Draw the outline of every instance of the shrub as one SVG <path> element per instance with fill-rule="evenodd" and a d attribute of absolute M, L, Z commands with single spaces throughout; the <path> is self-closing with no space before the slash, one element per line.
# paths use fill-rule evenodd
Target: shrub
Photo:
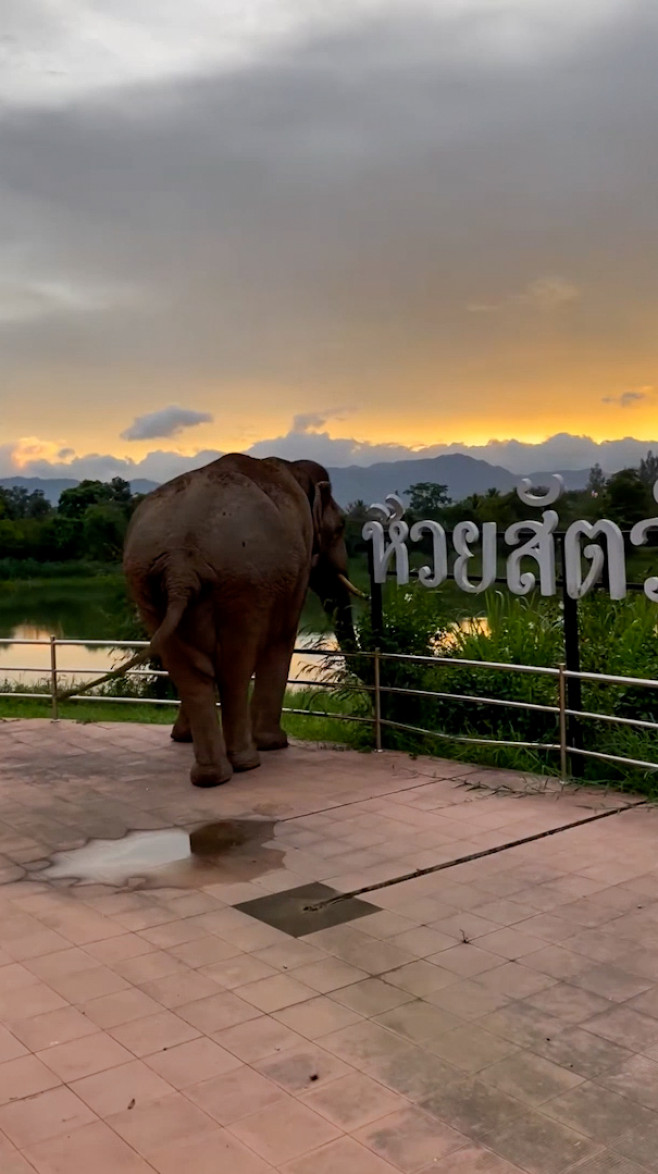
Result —
<path fill-rule="evenodd" d="M 432 732 L 430 737 L 384 726 L 384 746 L 441 754 L 535 771 L 557 771 L 556 751 L 526 748 L 483 746 L 456 738 L 556 744 L 559 738 L 557 713 L 528 708 L 528 704 L 556 708 L 558 701 L 556 677 L 477 668 L 478 662 L 556 667 L 565 658 L 561 603 L 536 596 L 520 598 L 496 591 L 484 599 L 485 622 L 466 621 L 441 602 L 441 594 L 416 586 L 397 591 L 387 607 L 379 643 L 382 652 L 445 657 L 448 662 L 435 665 L 383 660 L 381 675 L 383 689 L 382 714 L 387 721 Z M 657 612 L 654 605 L 638 594 L 618 603 L 595 593 L 578 605 L 582 671 L 658 680 Z M 582 682 L 583 710 L 658 722 L 658 690 L 632 685 Z M 658 763 L 658 738 L 655 732 L 603 721 L 587 720 L 579 723 L 585 749 Z M 651 790 L 656 780 L 655 772 L 636 773 L 625 767 L 586 758 L 583 771 L 588 780 L 612 779 Z M 364 617 L 357 634 L 363 650 L 374 646 L 370 620 Z M 390 689 L 411 689 L 457 695 L 439 698 L 400 694 Z M 499 704 L 470 701 L 470 697 L 485 697 Z M 458 660 L 477 662 L 470 666 L 449 662 Z"/>

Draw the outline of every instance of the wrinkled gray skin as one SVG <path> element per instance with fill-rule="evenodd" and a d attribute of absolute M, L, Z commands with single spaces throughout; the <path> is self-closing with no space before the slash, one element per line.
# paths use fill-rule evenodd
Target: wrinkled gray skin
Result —
<path fill-rule="evenodd" d="M 309 584 L 330 612 L 336 611 L 337 636 L 348 641 L 353 637 L 348 591 L 337 576 L 348 573 L 343 518 L 331 494 L 327 470 L 311 461 L 288 462 L 274 458 L 259 460 L 235 453 L 177 478 L 150 493 L 134 512 L 125 543 L 124 568 L 131 593 L 151 638 L 151 653 L 160 657 L 178 691 L 182 706 L 171 736 L 178 741 L 193 741 L 195 761 L 190 777 L 196 786 L 214 786 L 227 781 L 235 770 L 247 770 L 259 765 L 259 750 L 280 749 L 288 744 L 280 723 L 284 693 L 301 613 Z M 222 708 L 221 730 L 215 704 L 218 690 Z M 248 699 L 249 681 L 256 674 L 251 705 Z"/>

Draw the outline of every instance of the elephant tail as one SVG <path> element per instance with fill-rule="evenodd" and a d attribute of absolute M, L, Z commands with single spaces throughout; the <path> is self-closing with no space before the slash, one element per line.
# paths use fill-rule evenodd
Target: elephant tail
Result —
<path fill-rule="evenodd" d="M 189 606 L 197 595 L 201 586 L 196 576 L 182 583 L 178 577 L 175 582 L 168 581 L 165 574 L 164 584 L 167 595 L 167 605 L 164 618 L 151 639 L 148 651 L 148 658 L 161 657 L 163 648 L 170 637 L 175 634 Z M 206 676 L 214 676 L 214 666 L 210 658 L 199 649 L 187 645 L 187 655 L 198 670 Z"/>
<path fill-rule="evenodd" d="M 190 591 L 184 594 L 179 594 L 169 597 L 166 613 L 164 619 L 151 638 L 149 649 L 149 656 L 160 656 L 163 645 L 176 631 L 190 602 L 193 593 Z"/>

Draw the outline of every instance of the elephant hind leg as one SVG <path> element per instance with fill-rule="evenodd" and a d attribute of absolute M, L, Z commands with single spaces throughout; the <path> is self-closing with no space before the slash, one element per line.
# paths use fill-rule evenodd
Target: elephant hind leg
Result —
<path fill-rule="evenodd" d="M 216 786 L 229 781 L 232 776 L 233 768 L 227 756 L 217 714 L 214 683 L 208 680 L 187 693 L 184 699 L 185 706 L 190 715 L 190 724 L 194 746 L 195 762 L 190 775 L 193 785 L 204 788 Z"/>
<path fill-rule="evenodd" d="M 252 734 L 249 710 L 249 688 L 255 660 L 255 651 L 244 637 L 238 638 L 233 634 L 225 631 L 221 635 L 218 655 L 217 674 L 221 704 L 222 726 L 228 757 L 235 772 L 248 771 L 260 766 L 260 758 Z"/>
<path fill-rule="evenodd" d="M 178 714 L 170 734 L 172 740 L 181 743 L 192 743 L 193 739 L 192 730 L 190 722 L 185 706 L 181 703 Z"/>
<path fill-rule="evenodd" d="M 188 722 L 194 748 L 195 763 L 191 771 L 191 781 L 197 787 L 213 787 L 228 781 L 232 775 L 232 766 L 228 759 L 219 723 L 216 705 L 216 688 L 214 676 L 199 670 L 197 666 L 198 660 L 182 641 L 172 641 L 163 652 L 163 660 L 180 696 L 181 704 L 181 713 L 172 733 L 178 728 L 181 732 L 185 732 L 184 722 Z"/>

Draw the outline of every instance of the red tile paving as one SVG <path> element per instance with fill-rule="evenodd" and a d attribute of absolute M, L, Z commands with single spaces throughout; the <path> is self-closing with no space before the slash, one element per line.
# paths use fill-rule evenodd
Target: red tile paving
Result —
<path fill-rule="evenodd" d="M 658 1174 L 658 819 L 647 806 L 510 849 L 508 841 L 557 828 L 634 799 L 448 762 L 298 745 L 217 791 L 196 791 L 186 782 L 191 748 L 172 744 L 162 727 L 8 721 L 0 723 L 0 1041 L 0 1169 L 3 1174 L 63 1174 L 90 1168 L 97 1174 L 230 1170 L 232 1174 L 610 1174 Z M 168 869 L 112 884 L 53 879 L 44 870 L 55 852 L 66 852 L 75 877 L 75 849 L 95 837 L 118 841 L 131 829 L 193 828 L 226 819 L 268 819 L 272 838 L 261 847 L 198 869 Z M 374 885 L 366 897 L 376 911 L 361 919 L 296 938 L 256 920 L 235 905 L 317 880 L 341 890 Z M 404 875 L 492 847 L 503 851 L 403 882 Z"/>

